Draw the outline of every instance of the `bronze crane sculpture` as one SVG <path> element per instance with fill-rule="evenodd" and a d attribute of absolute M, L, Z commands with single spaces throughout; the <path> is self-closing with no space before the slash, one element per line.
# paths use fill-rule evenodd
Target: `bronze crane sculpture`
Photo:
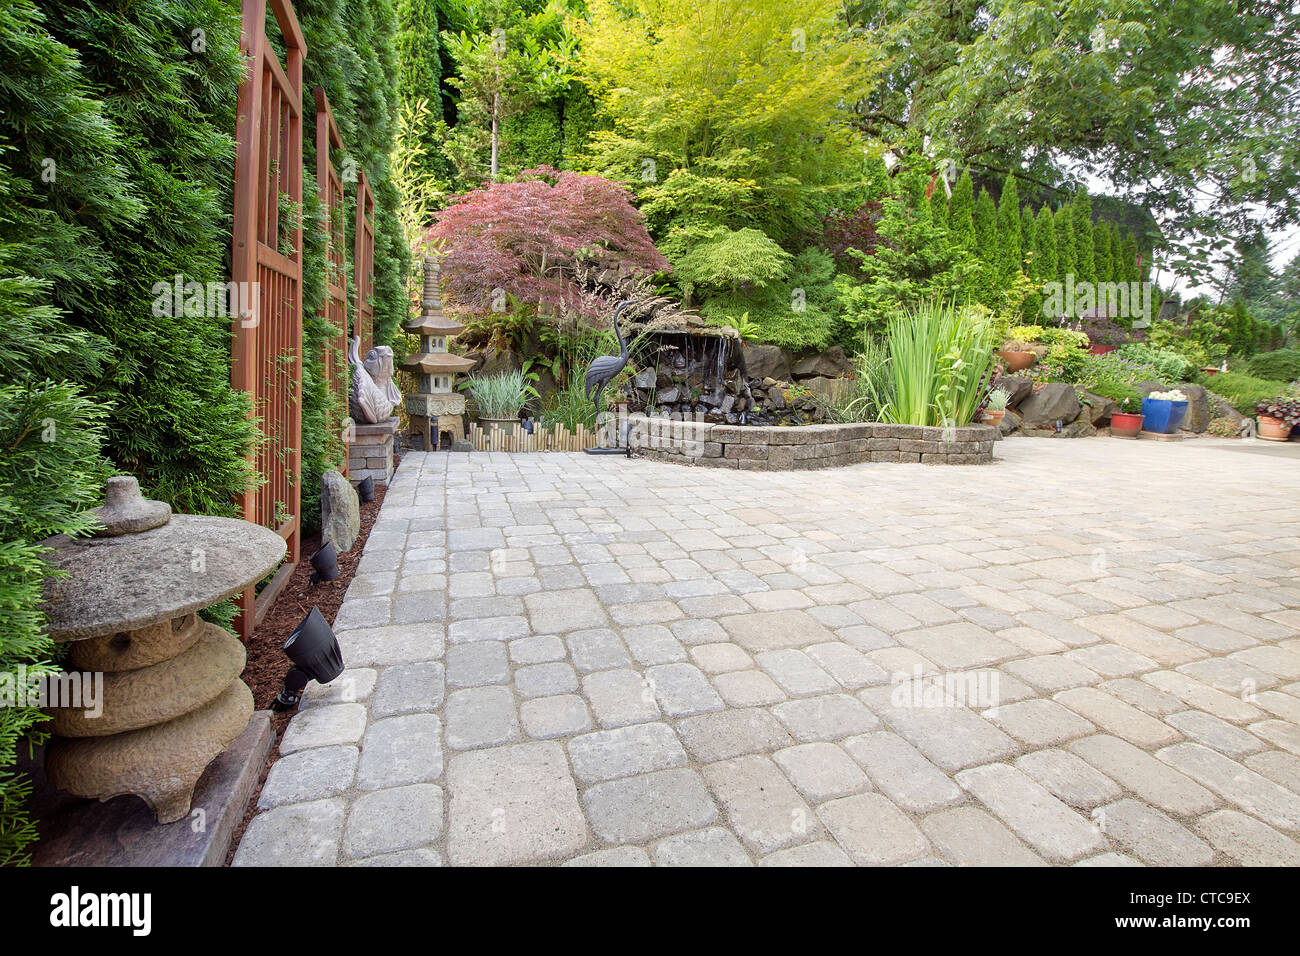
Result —
<path fill-rule="evenodd" d="M 600 412 L 600 397 L 603 390 L 627 365 L 629 358 L 629 348 L 620 331 L 617 323 L 619 315 L 630 302 L 624 301 L 616 307 L 612 320 L 613 330 L 620 347 L 619 355 L 611 355 L 599 356 L 591 362 L 585 374 L 585 395 L 593 400 L 598 416 Z M 584 450 L 591 454 L 610 453 L 625 453 L 630 455 L 630 448 L 615 448 L 589 448 Z"/>

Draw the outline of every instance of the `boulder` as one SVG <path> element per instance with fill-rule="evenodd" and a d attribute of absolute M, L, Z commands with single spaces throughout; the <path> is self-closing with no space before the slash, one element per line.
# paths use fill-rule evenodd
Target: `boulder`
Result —
<path fill-rule="evenodd" d="M 802 380 L 799 384 L 809 389 L 815 395 L 822 400 L 834 404 L 846 391 L 850 382 L 844 379 L 818 376 Z"/>
<path fill-rule="evenodd" d="M 851 370 L 852 364 L 840 346 L 833 346 L 824 352 L 804 357 L 794 364 L 790 372 L 797 378 L 809 378 L 818 377 L 830 379 L 838 378 Z"/>
<path fill-rule="evenodd" d="M 1082 410 L 1078 420 L 1082 420 L 1086 416 L 1089 422 L 1094 426 L 1100 427 L 1109 425 L 1112 416 L 1118 409 L 1116 403 L 1108 398 L 1084 391 L 1081 397 Z"/>
<path fill-rule="evenodd" d="M 1011 409 L 1007 409 L 999 426 L 1000 432 L 1003 436 L 1009 435 L 1020 429 L 1022 420 L 1018 413 Z"/>
<path fill-rule="evenodd" d="M 762 379 L 768 377 L 778 380 L 789 380 L 791 373 L 791 362 L 789 354 L 779 346 L 768 344 L 757 344 L 746 342 L 741 346 L 746 371 L 750 377 Z"/>
<path fill-rule="evenodd" d="M 1062 383 L 1048 383 L 1043 385 L 1021 403 L 1018 410 L 1026 428 L 1054 429 L 1058 421 L 1064 425 L 1072 422 L 1079 416 L 1080 404 L 1073 386 Z"/>
<path fill-rule="evenodd" d="M 322 543 L 331 541 L 338 553 L 348 552 L 355 542 L 360 530 L 359 498 L 351 483 L 336 470 L 327 470 L 321 476 Z"/>
<path fill-rule="evenodd" d="M 1211 391 L 1207 390 L 1206 395 L 1211 407 L 1212 418 L 1226 418 L 1238 422 L 1242 421 L 1245 417 L 1230 404 L 1226 399 Z"/>
<path fill-rule="evenodd" d="M 1188 397 L 1188 408 L 1179 430 L 1197 433 L 1205 433 L 1213 416 L 1207 390 L 1202 385 L 1184 384 L 1177 387 Z"/>
<path fill-rule="evenodd" d="M 1015 408 L 1032 393 L 1032 381 L 1026 378 L 1010 376 L 1005 376 L 994 382 L 994 387 L 1004 389 L 1008 394 L 1008 408 Z"/>
<path fill-rule="evenodd" d="M 473 374 L 488 377 L 505 372 L 520 370 L 523 366 L 519 356 L 511 350 L 500 350 L 493 348 L 485 350 L 467 353 L 467 357 L 473 358 L 479 363 Z"/>
<path fill-rule="evenodd" d="M 1064 428 L 1053 436 L 1057 438 L 1075 438 L 1092 437 L 1098 434 L 1098 429 L 1083 416 L 1078 419 L 1064 426 Z"/>
<path fill-rule="evenodd" d="M 1135 383 L 1134 387 L 1138 393 L 1144 397 L 1148 396 L 1153 392 L 1162 391 L 1166 391 L 1169 387 L 1158 381 L 1144 381 Z"/>

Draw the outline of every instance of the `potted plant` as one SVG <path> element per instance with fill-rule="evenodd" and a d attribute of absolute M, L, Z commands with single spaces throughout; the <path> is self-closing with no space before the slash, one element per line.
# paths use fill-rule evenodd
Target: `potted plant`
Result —
<path fill-rule="evenodd" d="M 983 423 L 995 426 L 1000 426 L 1005 413 L 1010 395 L 1004 388 L 994 388 L 988 393 L 985 403 L 985 408 L 982 418 Z"/>
<path fill-rule="evenodd" d="M 1014 373 L 1027 369 L 1035 363 L 1037 356 L 1035 352 L 1030 350 L 1025 342 L 1013 339 L 1004 343 L 1003 348 L 996 353 L 1006 364 L 1009 372 Z"/>
<path fill-rule="evenodd" d="M 1096 355 L 1104 355 L 1114 351 L 1120 346 L 1125 344 L 1131 339 L 1131 333 L 1109 317 L 1093 315 L 1082 320 L 1081 329 L 1088 336 L 1090 353 Z"/>
<path fill-rule="evenodd" d="M 1112 437 L 1131 439 L 1136 439 L 1142 429 L 1144 417 L 1141 413 L 1136 413 L 1128 411 L 1134 399 L 1124 398 L 1120 404 L 1122 410 L 1112 413 L 1110 424 L 1110 433 Z"/>
<path fill-rule="evenodd" d="M 1142 400 L 1142 409 L 1146 431 L 1157 434 L 1172 434 L 1176 432 L 1188 408 L 1188 397 L 1180 390 L 1174 389 L 1163 392 L 1153 392 Z"/>
<path fill-rule="evenodd" d="M 465 387 L 477 405 L 479 423 L 499 428 L 504 434 L 512 434 L 519 423 L 519 413 L 529 398 L 537 394 L 522 371 L 514 370 L 491 376 L 471 375 L 466 381 Z"/>
<path fill-rule="evenodd" d="M 1292 431 L 1300 422 L 1300 401 L 1283 396 L 1276 397 L 1257 403 L 1256 409 L 1258 428 L 1257 433 L 1259 438 L 1271 441 L 1288 441 Z"/>

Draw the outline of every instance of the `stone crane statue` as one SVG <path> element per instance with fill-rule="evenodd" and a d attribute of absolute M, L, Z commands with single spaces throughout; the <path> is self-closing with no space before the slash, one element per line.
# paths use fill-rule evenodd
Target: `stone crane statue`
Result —
<path fill-rule="evenodd" d="M 609 355 L 598 357 L 591 362 L 585 374 L 585 395 L 594 401 L 598 413 L 600 408 L 600 395 L 603 390 L 614 377 L 626 367 L 629 359 L 629 348 L 622 336 L 617 323 L 619 315 L 628 304 L 625 300 L 616 307 L 612 322 L 613 328 L 621 350 L 618 356 Z"/>

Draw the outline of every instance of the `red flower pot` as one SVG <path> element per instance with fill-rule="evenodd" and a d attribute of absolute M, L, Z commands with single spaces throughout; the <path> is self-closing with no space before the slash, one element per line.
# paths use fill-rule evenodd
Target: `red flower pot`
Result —
<path fill-rule="evenodd" d="M 1112 345 L 1106 345 L 1094 344 L 1089 347 L 1090 354 L 1097 355 L 1104 355 L 1114 351 L 1118 348 Z"/>
<path fill-rule="evenodd" d="M 1144 418 L 1143 414 L 1137 414 L 1117 412 L 1111 415 L 1110 433 L 1112 437 L 1127 438 L 1136 438 L 1141 430 Z"/>

